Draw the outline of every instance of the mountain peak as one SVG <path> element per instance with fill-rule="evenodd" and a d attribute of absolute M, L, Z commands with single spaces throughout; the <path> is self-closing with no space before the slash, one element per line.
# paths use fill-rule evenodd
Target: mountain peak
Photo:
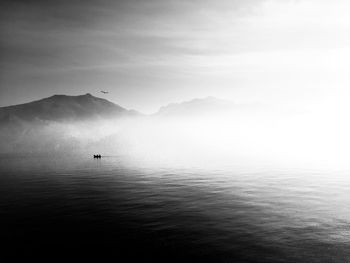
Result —
<path fill-rule="evenodd" d="M 81 120 L 96 118 L 105 118 L 118 117 L 130 114 L 131 112 L 105 99 L 92 96 L 89 92 L 88 94 L 75 96 L 61 95 L 56 95 L 36 101 L 23 104 L 0 108 L 0 120 L 10 120 L 12 119 L 28 121 L 36 120 L 49 121 L 58 121 Z"/>

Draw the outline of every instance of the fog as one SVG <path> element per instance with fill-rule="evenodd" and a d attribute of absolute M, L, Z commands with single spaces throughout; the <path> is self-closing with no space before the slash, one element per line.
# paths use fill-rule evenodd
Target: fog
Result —
<path fill-rule="evenodd" d="M 115 2 L 102 1 L 97 9 L 93 0 L 81 8 L 79 3 L 65 3 L 57 5 L 36 3 L 31 7 L 22 3 L 6 4 L 2 33 L 4 37 L 3 82 L 0 99 L 2 105 L 14 104 L 56 93 L 75 94 L 108 90 L 103 96 L 127 107 L 149 112 L 171 101 L 210 95 L 244 101 L 255 100 L 262 101 L 272 108 L 239 107 L 225 111 L 215 111 L 215 107 L 203 112 L 197 108 L 196 114 L 187 114 L 186 110 L 178 115 L 159 114 L 119 119 L 103 119 L 83 121 L 38 121 L 34 123 L 18 122 L 8 125 L 0 125 L 0 152 L 18 154 L 75 153 L 90 156 L 97 153 L 105 156 L 123 154 L 153 162 L 173 161 L 177 163 L 232 163 L 236 162 L 289 164 L 339 167 L 346 166 L 349 146 L 347 117 L 350 80 L 348 62 L 350 58 L 349 17 L 350 4 L 345 1 L 273 1 L 266 1 L 174 1 L 152 1 L 142 4 L 138 1 Z M 46 27 L 42 27 L 43 13 L 47 19 Z M 63 104 L 61 113 L 65 113 L 67 108 Z"/>
<path fill-rule="evenodd" d="M 137 124 L 137 128 L 131 130 L 128 134 L 131 144 L 131 150 L 136 154 L 155 161 L 163 159 L 169 161 L 191 163 L 198 163 L 202 165 L 238 163 L 256 164 L 268 163 L 268 164 L 317 166 L 339 168 L 347 166 L 350 142 L 348 137 L 349 127 L 340 116 L 336 117 L 321 117 L 314 113 L 282 114 L 271 115 L 267 114 L 250 113 L 241 115 L 233 114 L 219 117 L 215 116 L 192 119 L 176 118 L 172 120 L 153 120 L 141 124 Z"/>
<path fill-rule="evenodd" d="M 347 166 L 347 157 L 349 153 L 350 145 L 349 133 L 350 127 L 347 123 L 344 109 L 336 109 L 332 112 L 318 109 L 311 111 L 290 111 L 262 109 L 244 110 L 235 109 L 227 112 L 213 110 L 209 113 L 192 115 L 186 114 L 171 116 L 154 115 L 113 119 L 104 119 L 84 121 L 66 122 L 21 123 L 10 127 L 1 127 L 1 152 L 16 154 L 78 154 L 87 155 L 100 154 L 104 156 L 119 155 L 127 155 L 131 157 L 157 163 L 168 162 L 202 165 L 216 164 L 221 165 L 233 163 L 246 163 L 251 164 L 262 163 L 288 165 L 299 165 L 341 167 Z"/>

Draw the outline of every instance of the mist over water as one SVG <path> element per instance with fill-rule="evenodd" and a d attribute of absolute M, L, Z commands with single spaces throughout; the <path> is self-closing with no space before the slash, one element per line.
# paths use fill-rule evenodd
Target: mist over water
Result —
<path fill-rule="evenodd" d="M 228 164 L 239 161 L 251 163 L 272 163 L 276 165 L 322 167 L 349 168 L 347 158 L 350 147 L 350 141 L 347 135 L 350 131 L 350 127 L 345 120 L 345 111 L 321 112 L 313 111 L 282 111 L 250 108 L 246 109 L 239 108 L 234 110 L 220 111 L 211 109 L 203 113 L 193 115 L 191 111 L 172 115 L 155 115 L 106 119 L 98 119 L 74 121 L 47 121 L 43 123 L 26 123 L 8 128 L 4 127 L 0 130 L 1 138 L 1 153 L 19 153 L 38 154 L 73 153 L 90 155 L 96 153 L 107 155 L 124 154 L 150 160 L 161 161 L 214 163 Z"/>
<path fill-rule="evenodd" d="M 92 260 L 99 262 L 207 262 L 350 262 L 350 131 L 349 116 L 350 5 L 348 1 L 210 0 L 173 1 L 165 0 L 14 1 L 5 0 L 0 3 L 0 230 L 1 237 L 0 260 L 12 262 L 43 258 L 46 263 L 60 258 L 62 262 Z"/>
<path fill-rule="evenodd" d="M 89 251 L 94 254 L 119 258 L 124 255 L 131 260 L 210 262 L 345 262 L 350 260 L 350 233 L 348 227 L 350 219 L 350 189 L 349 168 L 346 162 L 349 141 L 346 135 L 349 127 L 341 119 L 308 112 L 242 111 L 212 111 L 204 115 L 185 114 L 168 116 L 157 115 L 69 122 L 48 122 L 26 126 L 21 135 L 8 133 L 2 136 L 17 136 L 15 140 L 1 141 L 10 151 L 3 151 L 0 161 L 0 210 L 8 252 L 24 251 L 30 255 L 38 255 L 44 250 L 54 253 L 84 255 Z M 92 159 L 93 154 L 101 154 L 103 159 Z"/>

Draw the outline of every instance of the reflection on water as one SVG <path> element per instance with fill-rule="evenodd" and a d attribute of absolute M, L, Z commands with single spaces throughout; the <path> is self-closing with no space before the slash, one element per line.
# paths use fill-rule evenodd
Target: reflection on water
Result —
<path fill-rule="evenodd" d="M 115 156 L 95 160 L 88 157 L 71 159 L 66 157 L 5 157 L 0 160 L 0 202 L 3 238 L 8 241 L 9 249 L 25 251 L 34 254 L 44 248 L 59 252 L 84 250 L 85 255 L 91 249 L 116 257 L 128 255 L 130 260 L 138 258 L 157 260 L 235 262 L 350 262 L 350 175 L 344 171 L 322 171 L 302 169 L 280 169 L 268 167 L 246 167 L 235 165 L 211 168 L 149 164 Z"/>

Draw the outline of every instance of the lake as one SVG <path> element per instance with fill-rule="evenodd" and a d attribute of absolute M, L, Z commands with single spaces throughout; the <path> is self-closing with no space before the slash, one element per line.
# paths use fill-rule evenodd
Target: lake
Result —
<path fill-rule="evenodd" d="M 14 255 L 18 254 L 35 257 L 47 252 L 53 257 L 74 254 L 79 257 L 106 257 L 121 261 L 200 262 L 350 262 L 350 172 L 344 170 L 293 168 L 264 165 L 247 165 L 231 163 L 224 165 L 203 165 L 148 162 L 123 156 L 106 156 L 96 161 L 89 155 L 76 156 L 44 156 L 3 156 L 0 160 L 0 211 L 2 239 L 7 244 L 1 249 Z"/>

